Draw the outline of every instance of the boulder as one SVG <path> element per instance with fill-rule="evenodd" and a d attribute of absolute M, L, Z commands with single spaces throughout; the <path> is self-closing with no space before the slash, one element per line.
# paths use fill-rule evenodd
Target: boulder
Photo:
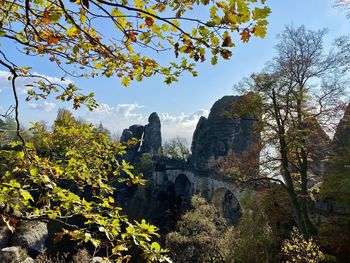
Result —
<path fill-rule="evenodd" d="M 149 153 L 153 156 L 158 156 L 162 146 L 161 128 L 161 124 L 160 119 L 157 113 L 155 112 L 154 112 L 149 116 L 148 121 L 149 122 L 144 128 L 144 132 L 143 141 L 141 147 L 141 152 L 145 153 Z"/>
<path fill-rule="evenodd" d="M 26 221 L 20 223 L 13 235 L 11 244 L 14 246 L 19 246 L 26 249 L 29 255 L 34 257 L 46 251 L 47 246 L 47 242 L 48 232 L 47 224 L 43 222 L 33 221 Z"/>

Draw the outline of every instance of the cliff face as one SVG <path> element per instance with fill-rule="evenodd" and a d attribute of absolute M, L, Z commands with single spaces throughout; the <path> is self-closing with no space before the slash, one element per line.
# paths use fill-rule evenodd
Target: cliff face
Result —
<path fill-rule="evenodd" d="M 191 162 L 196 170 L 205 170 L 209 168 L 208 165 L 211 161 L 216 159 L 220 156 L 224 156 L 228 154 L 241 154 L 250 149 L 259 141 L 259 135 L 254 130 L 256 122 L 253 118 L 239 119 L 232 117 L 227 114 L 231 108 L 232 104 L 242 99 L 242 96 L 225 96 L 217 101 L 216 101 L 210 111 L 209 118 L 201 117 L 194 132 L 191 149 L 192 153 Z"/>

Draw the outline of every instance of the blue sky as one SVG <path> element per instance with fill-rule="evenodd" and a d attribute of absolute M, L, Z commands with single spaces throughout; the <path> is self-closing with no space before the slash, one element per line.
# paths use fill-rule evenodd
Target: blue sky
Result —
<path fill-rule="evenodd" d="M 162 131 L 165 139 L 178 135 L 186 138 L 190 141 L 195 126 L 200 116 L 206 114 L 215 101 L 225 95 L 232 95 L 232 86 L 244 77 L 262 69 L 265 63 L 273 57 L 275 53 L 274 47 L 277 42 L 276 35 L 282 31 L 285 25 L 304 25 L 309 29 L 317 29 L 328 28 L 329 32 L 326 37 L 325 44 L 329 47 L 335 37 L 350 33 L 350 20 L 346 19 L 345 14 L 339 10 L 333 8 L 334 0 L 266 0 L 272 11 L 269 18 L 268 35 L 263 39 L 253 39 L 247 44 L 239 43 L 233 51 L 234 55 L 230 61 L 223 61 L 215 66 L 211 66 L 209 61 L 197 67 L 200 76 L 194 78 L 187 75 L 183 76 L 177 84 L 168 86 L 162 83 L 162 79 L 158 77 L 145 80 L 140 83 L 133 83 L 129 88 L 121 87 L 119 79 L 111 78 L 112 79 L 72 80 L 84 89 L 94 91 L 98 102 L 102 105 L 100 109 L 92 113 L 84 109 L 77 111 L 76 115 L 94 123 L 102 121 L 104 125 L 114 132 L 119 133 L 128 126 L 135 123 L 145 124 L 150 113 L 154 111 L 158 112 L 162 121 Z M 45 120 L 51 123 L 55 116 L 58 108 L 62 106 L 59 101 L 52 100 L 33 102 L 24 102 L 25 94 L 21 94 L 21 122 L 28 126 L 31 121 Z M 9 58 L 16 59 L 19 64 L 26 65 L 30 64 L 36 72 L 53 77 L 60 77 L 59 72 L 48 62 L 39 59 L 27 58 L 18 54 L 12 45 L 5 44 L 0 49 L 8 54 Z M 6 72 L 0 67 L 0 111 L 6 109 L 7 105 L 13 104 Z M 163 56 L 170 55 L 164 52 Z M 168 59 L 162 56 L 162 60 Z"/>

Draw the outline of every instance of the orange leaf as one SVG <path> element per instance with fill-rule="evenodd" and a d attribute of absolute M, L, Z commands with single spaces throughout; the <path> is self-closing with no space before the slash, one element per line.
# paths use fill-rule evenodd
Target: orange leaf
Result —
<path fill-rule="evenodd" d="M 53 243 L 56 244 L 60 241 L 65 234 L 64 232 L 58 232 L 60 233 L 56 233 L 54 239 L 53 238 Z"/>
<path fill-rule="evenodd" d="M 150 17 L 146 17 L 145 20 L 146 25 L 150 27 L 151 26 L 153 26 L 154 22 L 154 20 Z"/>
<path fill-rule="evenodd" d="M 231 43 L 232 45 L 232 40 L 230 36 L 227 36 L 224 40 L 222 44 L 222 47 L 228 47 Z"/>
<path fill-rule="evenodd" d="M 58 44 L 59 40 L 59 38 L 53 35 L 48 35 L 47 40 L 46 38 L 48 45 L 53 45 Z"/>
<path fill-rule="evenodd" d="M 46 25 L 50 24 L 51 20 L 50 17 L 49 12 L 45 11 L 43 13 L 43 17 L 42 21 L 44 25 Z"/>
<path fill-rule="evenodd" d="M 250 33 L 248 29 L 244 29 L 240 34 L 241 36 L 241 40 L 244 42 L 248 42 L 250 38 Z"/>

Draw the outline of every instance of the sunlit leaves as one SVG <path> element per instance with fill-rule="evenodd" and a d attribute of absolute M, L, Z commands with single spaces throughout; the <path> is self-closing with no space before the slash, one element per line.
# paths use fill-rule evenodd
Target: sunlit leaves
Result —
<path fill-rule="evenodd" d="M 0 37 L 10 38 L 23 47 L 26 54 L 31 55 L 49 55 L 49 60 L 74 75 L 82 77 L 93 77 L 100 76 L 121 78 L 122 85 L 126 86 L 135 80 L 140 81 L 146 77 L 151 77 L 157 74 L 163 75 L 165 82 L 169 84 L 177 80 L 185 71 L 193 74 L 195 65 L 191 66 L 184 65 L 180 57 L 189 59 L 195 63 L 210 60 L 214 65 L 220 57 L 228 60 L 232 54 L 231 48 L 235 46 L 238 34 L 243 42 L 248 42 L 252 36 L 263 38 L 266 34 L 267 20 L 270 10 L 263 0 L 257 1 L 245 0 L 223 1 L 211 1 L 205 0 L 199 1 L 187 0 L 183 1 L 173 0 L 166 3 L 136 0 L 118 2 L 112 1 L 107 3 L 98 1 L 93 3 L 87 0 L 72 2 L 68 4 L 63 1 L 55 2 L 44 0 L 29 1 L 26 7 L 22 1 L 16 0 L 14 6 L 12 1 L 3 1 L 0 17 L 2 22 Z M 171 48 L 174 52 L 176 60 L 171 62 L 167 65 L 159 63 L 158 53 L 163 52 L 167 55 Z M 71 97 L 66 94 L 60 94 L 57 99 L 66 100 Z M 197 9 L 201 9 L 206 15 L 198 17 Z M 156 63 L 149 64 L 150 59 Z"/>
<path fill-rule="evenodd" d="M 146 261 L 166 260 L 165 251 L 153 240 L 157 235 L 155 226 L 149 224 L 144 221 L 131 223 L 121 214 L 115 197 L 116 185 L 121 182 L 131 185 L 145 182 L 140 174 L 133 174 L 133 166 L 124 161 L 119 161 L 116 156 L 124 154 L 126 146 L 111 142 L 107 135 L 98 131 L 93 125 L 75 120 L 67 110 L 60 110 L 52 130 L 47 130 L 41 123 L 36 123 L 31 130 L 33 137 L 34 144 L 27 144 L 28 153 L 18 149 L 18 143 L 12 143 L 9 150 L 0 150 L 0 175 L 0 202 L 1 210 L 9 227 L 14 230 L 17 224 L 12 219 L 14 214 L 18 219 L 31 220 L 57 220 L 63 223 L 64 230 L 56 234 L 54 242 L 59 242 L 63 236 L 67 235 L 78 244 L 83 245 L 89 243 L 99 249 L 109 248 L 114 252 L 108 258 L 117 262 L 126 257 L 132 257 L 128 254 L 130 248 L 135 246 L 142 250 Z M 82 224 L 72 223 L 67 219 L 79 216 Z"/>
<path fill-rule="evenodd" d="M 320 249 L 319 245 L 312 238 L 305 240 L 301 234 L 295 226 L 291 234 L 290 240 L 285 240 L 282 245 L 282 251 L 287 261 L 285 262 L 312 262 L 316 263 L 325 261 L 325 256 Z"/>

